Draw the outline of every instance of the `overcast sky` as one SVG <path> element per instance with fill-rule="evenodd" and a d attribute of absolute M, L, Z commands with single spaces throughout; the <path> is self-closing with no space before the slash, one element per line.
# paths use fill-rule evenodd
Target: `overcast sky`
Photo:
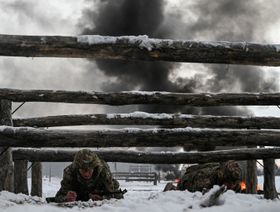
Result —
<path fill-rule="evenodd" d="M 280 16 L 277 10 L 280 6 L 280 2 L 276 0 L 263 1 L 265 0 L 232 1 L 239 3 L 233 4 L 225 4 L 230 0 L 220 0 L 174 1 L 169 0 L 164 7 L 164 19 L 162 25 L 173 31 L 169 37 L 178 39 L 243 41 L 239 39 L 251 39 L 244 41 L 255 42 L 280 43 Z M 106 82 L 114 81 L 116 76 L 106 76 L 106 72 L 100 71 L 94 62 L 83 59 L 45 58 L 30 58 L 0 57 L 0 87 L 27 89 L 54 89 L 77 90 L 89 90 L 102 91 Z M 48 35 L 76 35 L 81 34 L 83 28 L 93 27 L 88 16 L 95 12 L 95 5 L 97 1 L 89 0 L 82 1 L 56 0 L 41 1 L 35 0 L 0 0 L 0 34 Z M 48 104 L 47 108 L 41 104 L 35 104 L 27 103 L 15 116 L 27 116 L 100 112 L 104 111 L 101 106 Z M 199 77 L 200 81 L 211 81 L 211 77 L 220 75 L 213 71 L 216 67 L 211 67 L 198 64 L 183 64 L 176 67 L 168 77 L 176 83 L 179 76 L 188 82 Z M 263 71 L 257 70 L 261 78 L 274 78 L 265 82 L 262 86 L 266 87 L 273 83 L 273 91 L 279 91 L 278 68 L 264 68 Z M 263 107 L 255 111 L 257 115 L 271 115 L 280 116 L 280 110 L 276 107 Z M 234 83 L 235 74 L 227 74 L 227 79 L 233 79 L 229 91 L 239 91 L 240 83 Z M 201 87 L 195 86 L 196 91 L 207 91 L 213 89 L 207 86 Z M 222 86 L 228 82 L 223 83 L 221 79 L 217 77 L 212 83 L 216 83 Z M 239 77 L 239 82 L 247 76 Z M 212 76 L 206 73 L 211 69 Z M 243 68 L 242 73 L 246 72 L 246 68 Z M 237 34 L 236 38 L 230 34 Z"/>

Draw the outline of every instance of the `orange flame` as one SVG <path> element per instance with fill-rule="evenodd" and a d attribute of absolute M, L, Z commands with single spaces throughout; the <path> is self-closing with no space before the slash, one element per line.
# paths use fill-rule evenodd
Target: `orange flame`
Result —
<path fill-rule="evenodd" d="M 240 185 L 241 191 L 245 191 L 246 189 L 246 185 L 245 181 L 241 181 L 243 182 L 240 182 Z M 257 191 L 262 189 L 261 188 L 261 187 L 258 183 L 257 187 Z"/>
<path fill-rule="evenodd" d="M 244 190 L 246 190 L 246 184 L 243 180 L 241 183 L 240 181 L 240 185 L 241 191 Z"/>

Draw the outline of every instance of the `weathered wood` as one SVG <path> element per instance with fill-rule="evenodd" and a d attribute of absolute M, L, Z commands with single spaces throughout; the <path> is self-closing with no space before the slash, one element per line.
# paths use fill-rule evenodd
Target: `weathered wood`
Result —
<path fill-rule="evenodd" d="M 31 186 L 31 195 L 33 196 L 37 196 L 42 197 L 42 164 L 39 162 L 32 162 L 31 175 L 32 175 Z"/>
<path fill-rule="evenodd" d="M 90 104 L 124 105 L 143 104 L 179 105 L 200 106 L 214 106 L 247 105 L 280 105 L 280 93 L 197 93 L 180 93 L 158 92 L 147 92 L 137 91 L 113 93 L 97 92 L 74 91 L 54 90 L 29 90 L 7 89 L 0 89 L 0 99 L 7 99 L 16 102 L 62 102 L 67 103 Z"/>
<path fill-rule="evenodd" d="M 109 162 L 121 162 L 136 163 L 159 164 L 169 164 L 192 163 L 198 163 L 215 162 L 231 160 L 247 160 L 269 158 L 271 157 L 276 158 L 280 158 L 280 148 L 264 148 L 260 149 L 256 148 L 252 148 L 248 149 L 240 149 L 224 150 L 204 152 L 179 152 L 175 153 L 167 152 L 152 152 L 130 151 L 101 151 L 99 150 L 94 152 L 106 161 Z M 18 149 L 13 151 L 13 160 L 23 160 L 47 162 L 69 162 L 73 161 L 74 156 L 77 151 L 67 150 L 52 150 L 30 149 Z"/>
<path fill-rule="evenodd" d="M 273 199 L 277 198 L 277 193 L 275 185 L 275 160 L 271 158 L 268 158 L 263 160 L 264 168 L 264 198 L 269 199 Z"/>
<path fill-rule="evenodd" d="M 246 176 L 246 193 L 255 194 L 257 193 L 257 171 L 256 160 L 249 160 L 247 161 Z"/>
<path fill-rule="evenodd" d="M 13 164 L 12 157 L 11 148 L 8 148 L 9 146 L 5 147 L 0 147 L 0 191 L 5 190 L 12 192 L 14 191 L 14 185 L 13 178 L 14 180 L 13 171 Z M 0 100 L 0 125 L 7 125 L 11 126 L 12 124 L 11 109 L 11 102 L 7 100 Z"/>
<path fill-rule="evenodd" d="M 208 116 L 180 114 L 152 114 L 141 112 L 133 112 L 135 113 L 119 114 L 94 114 L 72 115 L 48 116 L 44 117 L 22 118 L 13 119 L 13 125 L 16 127 L 46 127 L 63 126 L 86 125 L 158 125 L 180 127 L 188 127 L 227 128 L 236 128 L 259 129 L 280 129 L 280 118 L 276 117 L 249 117 L 227 116 Z"/>
<path fill-rule="evenodd" d="M 15 160 L 14 163 L 14 192 L 17 193 L 22 193 L 27 195 L 29 194 L 28 190 L 27 175 L 27 171 L 28 161 L 26 160 Z"/>
<path fill-rule="evenodd" d="M 165 129 L 144 129 L 130 128 L 110 130 L 86 130 L 36 129 L 38 128 L 10 127 L 4 126 L 0 128 L 0 146 L 25 147 L 160 147 L 165 147 L 188 146 L 193 147 L 206 145 L 219 146 L 246 146 L 251 145 L 280 146 L 280 132 L 272 130 L 256 130 L 218 129 L 183 128 Z"/>
<path fill-rule="evenodd" d="M 2 126 L 0 129 L 0 146 L 23 147 L 171 147 L 188 145 L 193 147 L 206 145 L 221 146 L 250 146 L 254 145 L 273 146 L 280 146 L 280 132 L 272 130 L 241 130 L 227 129 L 223 130 L 219 129 L 206 129 L 186 128 L 164 129 L 135 129 L 103 130 L 65 130 L 55 129 L 51 130 L 47 129 L 42 129 L 19 127 L 14 127 Z"/>
<path fill-rule="evenodd" d="M 171 40 L 150 39 L 146 36 L 130 36 L 114 37 L 93 35 L 91 36 L 79 36 L 75 37 L 65 36 L 32 36 L 10 35 L 0 35 L 0 55 L 7 56 L 45 57 L 60 57 L 83 58 L 88 58 L 105 59 L 159 61 L 191 62 L 208 63 L 239 64 L 249 65 L 280 66 L 280 60 L 279 45 L 272 45 L 242 42 L 206 42 Z"/>

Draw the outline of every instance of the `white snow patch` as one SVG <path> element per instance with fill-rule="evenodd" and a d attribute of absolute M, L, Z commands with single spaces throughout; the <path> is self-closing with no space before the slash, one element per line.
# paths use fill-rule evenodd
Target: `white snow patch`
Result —
<path fill-rule="evenodd" d="M 175 42 L 173 40 L 165 39 L 164 40 L 158 39 L 152 39 L 147 36 L 148 35 L 130 36 L 117 36 L 119 37 L 111 36 L 91 35 L 79 35 L 81 36 L 77 36 L 77 41 L 80 43 L 85 43 L 90 45 L 107 44 L 114 44 L 118 42 L 125 42 L 129 44 L 136 45 L 143 49 L 148 49 L 146 50 L 150 51 L 154 48 L 160 48 L 163 44 L 166 45 L 171 45 Z"/>
<path fill-rule="evenodd" d="M 66 212 L 71 210 L 71 212 L 81 212 L 79 211 L 90 212 L 94 211 L 99 212 L 111 211 L 118 212 L 140 212 L 147 211 L 160 212 L 164 211 L 168 212 L 172 211 L 191 212 L 234 212 L 238 211 L 245 212 L 278 212 L 280 207 L 280 201 L 278 200 L 273 201 L 263 199 L 261 195 L 237 194 L 232 191 L 225 192 L 221 197 L 221 205 L 204 208 L 200 208 L 200 203 L 204 201 L 207 196 L 204 196 L 199 192 L 192 193 L 187 191 L 176 191 L 162 192 L 166 182 L 163 181 L 156 186 L 149 182 L 131 182 L 119 181 L 122 189 L 126 188 L 129 191 L 125 194 L 125 198 L 121 200 L 111 200 L 103 202 L 97 202 L 97 206 L 93 208 L 81 208 L 75 207 L 70 209 L 57 207 L 43 203 L 39 205 L 34 205 L 33 203 L 17 204 L 16 205 L 15 200 L 31 199 L 32 198 L 22 194 L 17 194 L 17 195 L 4 191 L 0 193 L 0 211 L 11 212 L 20 212 L 24 211 L 33 212 Z M 44 197 L 49 196 L 54 196 L 60 185 L 60 179 L 56 178 L 51 178 L 51 183 L 44 177 L 43 184 L 43 192 Z M 276 185 L 279 189 L 280 181 L 280 177 L 276 177 Z M 213 192 L 215 188 L 210 192 Z"/>
<path fill-rule="evenodd" d="M 164 95 L 169 94 L 177 94 L 175 93 L 168 92 L 158 91 L 122 91 L 121 93 L 129 94 L 142 95 L 151 95 L 160 94 Z"/>
<path fill-rule="evenodd" d="M 159 114 L 153 113 L 149 113 L 138 111 L 134 111 L 136 112 L 129 113 L 125 113 L 117 114 L 119 113 L 113 114 L 107 114 L 107 118 L 109 119 L 118 118 L 116 117 L 125 118 L 145 118 L 162 119 L 171 119 L 173 118 L 172 114 L 160 113 Z"/>

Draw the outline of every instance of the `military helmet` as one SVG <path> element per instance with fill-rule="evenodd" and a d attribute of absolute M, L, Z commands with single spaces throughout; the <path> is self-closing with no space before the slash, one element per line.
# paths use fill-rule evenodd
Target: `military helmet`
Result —
<path fill-rule="evenodd" d="M 92 151 L 87 149 L 83 149 L 79 151 L 78 151 L 75 156 L 74 158 L 73 165 L 75 169 L 93 169 L 98 166 L 99 166 L 101 162 L 100 161 L 99 157 Z"/>
<path fill-rule="evenodd" d="M 240 180 L 241 176 L 241 169 L 239 165 L 236 161 L 232 160 L 229 160 L 229 161 L 225 163 L 223 167 L 224 177 L 225 179 L 230 181 L 233 182 L 239 180 Z"/>

